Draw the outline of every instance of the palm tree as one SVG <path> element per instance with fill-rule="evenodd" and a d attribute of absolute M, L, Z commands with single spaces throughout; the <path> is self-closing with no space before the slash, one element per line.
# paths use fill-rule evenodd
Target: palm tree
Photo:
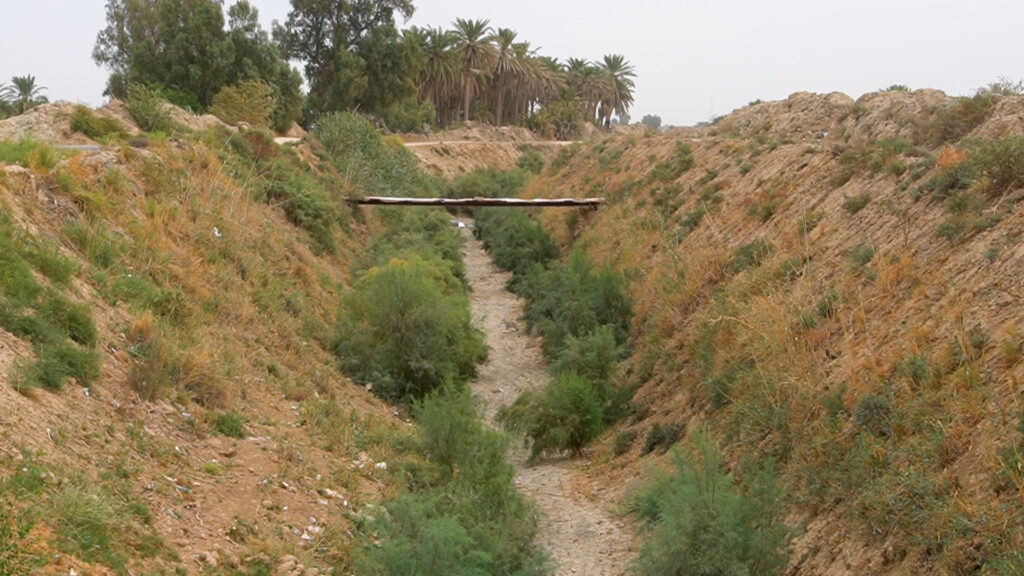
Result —
<path fill-rule="evenodd" d="M 35 106 L 49 101 L 40 93 L 47 88 L 45 87 L 36 86 L 36 81 L 35 77 L 31 75 L 20 77 L 16 76 L 11 78 L 11 85 L 4 88 L 0 99 L 11 102 L 12 108 L 15 114 L 21 114 Z"/>
<path fill-rule="evenodd" d="M 494 37 L 496 45 L 496 57 L 493 74 L 497 100 L 496 105 L 496 123 L 498 127 L 502 126 L 506 103 L 505 99 L 511 85 L 518 84 L 517 91 L 525 88 L 521 83 L 525 68 L 523 47 L 515 42 L 517 33 L 510 29 L 500 27 Z"/>
<path fill-rule="evenodd" d="M 498 57 L 488 20 L 468 20 L 457 18 L 455 22 L 456 50 L 459 55 L 463 89 L 463 108 L 465 121 L 469 121 L 471 105 L 476 85 L 490 74 Z"/>
<path fill-rule="evenodd" d="M 454 49 L 457 39 L 454 33 L 440 28 L 426 28 L 423 43 L 425 61 L 418 85 L 420 99 L 428 99 L 434 104 L 437 123 L 443 127 L 448 126 L 452 119 L 452 111 L 458 99 L 459 62 Z"/>
<path fill-rule="evenodd" d="M 7 87 L 6 83 L 0 82 L 0 119 L 3 119 L 7 117 L 9 113 L 9 104 L 7 94 Z"/>
<path fill-rule="evenodd" d="M 601 115 L 605 129 L 609 128 L 612 112 L 621 117 L 626 114 L 633 101 L 633 91 L 635 84 L 633 79 L 636 75 L 634 68 L 621 54 L 605 55 L 603 61 L 599 66 L 601 71 L 605 76 L 608 91 L 602 99 Z"/>
<path fill-rule="evenodd" d="M 582 115 L 589 122 L 594 122 L 597 115 L 598 106 L 604 95 L 609 92 L 607 79 L 602 73 L 599 67 L 584 59 L 570 58 L 567 62 L 566 72 L 569 87 L 573 89 Z"/>

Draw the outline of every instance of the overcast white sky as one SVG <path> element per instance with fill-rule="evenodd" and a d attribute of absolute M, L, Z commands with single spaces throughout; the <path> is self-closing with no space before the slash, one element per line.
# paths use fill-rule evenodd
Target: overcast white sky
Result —
<path fill-rule="evenodd" d="M 1024 49 L 1019 41 L 1024 21 L 1024 2 L 1017 0 L 866 0 L 838 2 L 830 0 L 735 0 L 595 2 L 591 0 L 413 0 L 418 10 L 409 24 L 447 26 L 455 17 L 491 19 L 492 25 L 512 28 L 547 56 L 599 59 L 605 54 L 622 53 L 637 70 L 636 102 L 631 114 L 635 121 L 645 114 L 659 114 L 666 124 L 689 125 L 738 108 L 755 99 L 777 100 L 797 91 L 844 92 L 854 97 L 894 84 L 941 89 L 953 95 L 967 94 L 1001 77 L 1024 79 Z M 90 57 L 97 32 L 104 26 L 105 0 L 0 0 L 0 82 L 16 75 L 34 74 L 49 98 L 100 105 L 107 72 L 95 66 Z M 275 19 L 284 21 L 291 3 L 287 0 L 252 0 L 266 26 Z"/>

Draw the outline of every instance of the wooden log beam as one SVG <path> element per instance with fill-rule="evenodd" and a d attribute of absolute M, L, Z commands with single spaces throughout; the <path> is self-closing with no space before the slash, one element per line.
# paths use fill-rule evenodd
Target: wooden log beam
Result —
<path fill-rule="evenodd" d="M 421 206 L 469 206 L 473 207 L 488 206 L 523 207 L 596 207 L 604 202 L 604 198 L 585 198 L 581 199 L 565 198 L 543 199 L 495 198 L 478 197 L 470 198 L 414 198 L 392 197 L 365 197 L 349 199 L 351 203 L 362 205 Z"/>

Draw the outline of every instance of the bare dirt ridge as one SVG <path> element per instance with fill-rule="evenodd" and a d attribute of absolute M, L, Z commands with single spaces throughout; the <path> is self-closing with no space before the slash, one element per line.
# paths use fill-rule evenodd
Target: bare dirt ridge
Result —
<path fill-rule="evenodd" d="M 622 521 L 612 513 L 606 503 L 587 499 L 574 485 L 580 462 L 568 459 L 547 459 L 530 466 L 526 464 L 526 450 L 516 449 L 511 456 L 517 471 L 517 487 L 534 501 L 542 512 L 539 539 L 557 565 L 557 575 L 617 576 L 625 574 L 631 551 L 632 536 Z M 539 339 L 528 334 L 521 322 L 522 301 L 504 288 L 511 274 L 494 267 L 479 241 L 467 232 L 468 241 L 464 250 L 468 278 L 472 287 L 471 307 L 475 323 L 483 330 L 490 349 L 488 361 L 480 368 L 478 377 L 470 384 L 474 393 L 482 403 L 486 420 L 493 426 L 495 416 L 500 407 L 510 404 L 524 391 L 544 386 L 547 380 Z"/>
<path fill-rule="evenodd" d="M 492 167 L 502 170 L 512 169 L 525 150 L 536 149 L 549 161 L 555 157 L 560 150 L 573 142 L 545 140 L 524 128 L 511 126 L 497 127 L 475 122 L 467 122 L 454 129 L 426 134 L 409 134 L 401 135 L 402 142 L 417 159 L 422 169 L 430 173 L 450 178 L 481 169 Z"/>

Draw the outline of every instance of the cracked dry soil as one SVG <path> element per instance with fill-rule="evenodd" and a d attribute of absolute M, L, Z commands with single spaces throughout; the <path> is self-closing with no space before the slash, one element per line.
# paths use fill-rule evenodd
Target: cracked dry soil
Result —
<path fill-rule="evenodd" d="M 618 576 L 626 574 L 630 553 L 631 535 L 604 503 L 593 501 L 573 490 L 572 483 L 579 462 L 566 458 L 541 459 L 532 465 L 527 464 L 527 451 L 517 444 L 510 457 L 517 470 L 516 482 L 520 491 L 533 500 L 541 512 L 538 539 L 557 565 L 556 575 Z M 477 378 L 471 383 L 472 390 L 483 406 L 485 418 L 492 427 L 499 407 L 511 404 L 524 391 L 543 387 L 548 379 L 539 338 L 528 334 L 521 321 L 522 301 L 504 288 L 511 274 L 495 267 L 480 242 L 471 235 L 471 224 L 462 231 L 467 238 L 464 253 L 467 275 L 472 288 L 471 305 L 474 322 L 484 333 L 490 349 L 488 361 L 480 367 Z"/>

